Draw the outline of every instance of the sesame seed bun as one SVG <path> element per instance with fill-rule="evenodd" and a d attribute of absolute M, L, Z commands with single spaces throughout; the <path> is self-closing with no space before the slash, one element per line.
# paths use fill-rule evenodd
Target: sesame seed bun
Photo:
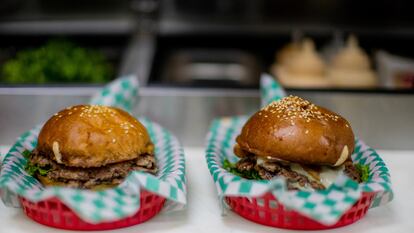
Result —
<path fill-rule="evenodd" d="M 154 147 L 144 126 L 137 120 L 126 112 L 118 108 L 92 105 L 80 105 L 69 107 L 55 114 L 48 120 L 39 133 L 37 149 L 41 154 L 47 155 L 53 160 L 60 164 L 72 167 L 80 167 L 87 168 L 104 166 L 110 164 L 134 159 L 144 153 L 153 154 Z"/>
<path fill-rule="evenodd" d="M 275 101 L 252 116 L 243 127 L 240 135 L 236 138 L 237 144 L 234 150 L 236 155 L 240 157 L 246 156 L 246 153 L 251 153 L 268 160 L 282 160 L 286 161 L 312 165 L 319 165 L 340 166 L 349 158 L 354 149 L 354 135 L 348 122 L 341 116 L 324 108 L 315 105 L 307 101 L 295 96 L 288 96 L 279 101 Z"/>

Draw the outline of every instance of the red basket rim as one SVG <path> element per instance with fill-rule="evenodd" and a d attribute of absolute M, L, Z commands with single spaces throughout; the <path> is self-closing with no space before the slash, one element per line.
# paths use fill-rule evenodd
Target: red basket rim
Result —
<path fill-rule="evenodd" d="M 335 224 L 329 225 L 325 225 L 302 214 L 294 210 L 287 210 L 282 204 L 278 202 L 276 197 L 272 193 L 268 192 L 260 197 L 255 198 L 251 198 L 240 196 L 225 196 L 225 202 L 229 205 L 231 210 L 240 216 L 246 219 L 259 224 L 278 228 L 298 230 L 322 230 L 342 227 L 353 223 L 363 218 L 366 214 L 372 202 L 376 192 L 362 192 L 361 198 L 347 211 L 342 216 Z M 273 198 L 277 203 L 277 207 L 274 209 L 263 209 L 264 207 L 252 205 L 249 203 L 256 203 L 261 198 L 269 200 Z M 272 221 L 266 221 L 264 217 L 270 215 L 272 215 Z M 286 215 L 290 218 L 290 222 L 286 222 L 284 219 Z M 258 214 L 253 214 L 256 212 L 264 212 L 263 217 Z M 247 203 L 246 205 L 240 204 L 243 202 Z M 276 220 L 273 219 L 274 216 L 277 216 Z M 250 199 L 253 202 L 246 202 Z"/>
<path fill-rule="evenodd" d="M 82 219 L 72 210 L 57 197 L 52 197 L 48 199 L 37 202 L 33 202 L 21 196 L 19 198 L 21 205 L 26 216 L 34 221 L 46 226 L 68 230 L 90 231 L 97 230 L 111 230 L 133 226 L 144 222 L 157 215 L 163 207 L 166 200 L 165 198 L 149 191 L 142 189 L 140 195 L 140 209 L 133 215 L 119 220 L 96 223 L 90 223 Z M 55 220 L 60 219 L 59 222 Z"/>

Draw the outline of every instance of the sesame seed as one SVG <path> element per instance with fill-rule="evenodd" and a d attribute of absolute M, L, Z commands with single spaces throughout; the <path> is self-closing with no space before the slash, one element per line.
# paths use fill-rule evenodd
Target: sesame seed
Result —
<path fill-rule="evenodd" d="M 112 143 L 115 143 L 116 141 L 116 139 L 112 139 Z"/>
<path fill-rule="evenodd" d="M 260 116 L 262 113 L 272 113 L 273 114 L 278 113 L 277 117 L 286 120 L 292 120 L 297 118 L 305 120 L 308 123 L 313 119 L 338 121 L 340 118 L 340 116 L 323 111 L 318 107 L 310 102 L 299 97 L 290 95 L 290 96 L 284 98 L 278 101 L 275 101 L 264 107 L 259 113 Z M 265 118 L 267 115 L 265 114 Z"/>

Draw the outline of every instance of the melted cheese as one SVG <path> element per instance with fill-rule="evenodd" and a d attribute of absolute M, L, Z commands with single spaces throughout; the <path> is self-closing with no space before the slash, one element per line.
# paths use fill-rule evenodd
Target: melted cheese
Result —
<path fill-rule="evenodd" d="M 314 177 L 299 164 L 297 163 L 289 163 L 290 169 L 295 172 L 302 175 L 307 177 L 309 180 L 314 181 L 320 182 L 322 184 L 327 188 L 334 182 L 339 175 L 343 173 L 344 169 L 343 165 L 336 167 L 321 166 L 320 168 L 321 168 L 320 172 L 318 172 L 319 180 Z M 299 189 L 306 190 L 313 190 L 313 188 L 309 186 L 305 187 L 301 187 L 298 183 L 292 183 L 291 185 Z M 257 164 L 259 165 L 265 163 L 266 161 L 260 158 L 257 158 Z"/>
<path fill-rule="evenodd" d="M 345 166 L 341 166 L 337 168 L 334 168 L 325 166 L 321 166 L 321 170 L 318 174 L 320 178 L 320 180 L 316 180 L 314 176 L 313 176 L 303 168 L 300 164 L 294 163 L 293 162 L 290 166 L 291 170 L 296 172 L 307 177 L 309 180 L 314 181 L 318 181 L 322 184 L 327 188 L 330 186 L 343 171 Z"/>
<path fill-rule="evenodd" d="M 320 177 L 320 181 L 326 188 L 330 186 L 336 179 L 339 175 L 343 173 L 344 169 L 344 166 L 340 166 L 336 168 L 332 168 L 324 166 L 323 165 L 322 170 L 319 175 Z"/>
<path fill-rule="evenodd" d="M 296 163 L 294 163 L 290 164 L 290 166 L 291 170 L 296 172 L 307 177 L 309 179 L 315 181 L 315 178 L 306 171 L 304 170 L 302 166 Z"/>

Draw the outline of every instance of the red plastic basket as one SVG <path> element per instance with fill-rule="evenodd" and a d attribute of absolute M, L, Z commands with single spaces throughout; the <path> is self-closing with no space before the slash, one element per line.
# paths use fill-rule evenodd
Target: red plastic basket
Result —
<path fill-rule="evenodd" d="M 71 230 L 81 230 L 85 231 L 94 230 L 105 230 L 116 229 L 135 225 L 146 221 L 150 219 L 160 212 L 165 202 L 165 198 L 156 195 L 147 191 L 141 191 L 140 200 L 140 210 L 134 215 L 121 220 L 94 224 L 86 222 L 79 218 L 76 214 L 57 198 L 53 198 L 35 203 L 21 197 L 20 199 L 24 212 L 28 217 L 41 224 L 57 228 Z"/>
<path fill-rule="evenodd" d="M 364 192 L 361 197 L 340 219 L 336 224 L 328 226 L 324 225 L 301 214 L 296 211 L 285 209 L 283 205 L 279 203 L 275 197 L 270 192 L 261 197 L 251 199 L 244 197 L 226 197 L 226 201 L 234 212 L 247 219 L 257 223 L 269 226 L 288 229 L 309 230 L 318 230 L 335 228 L 347 225 L 355 222 L 365 216 L 372 202 L 375 193 L 368 193 Z"/>

